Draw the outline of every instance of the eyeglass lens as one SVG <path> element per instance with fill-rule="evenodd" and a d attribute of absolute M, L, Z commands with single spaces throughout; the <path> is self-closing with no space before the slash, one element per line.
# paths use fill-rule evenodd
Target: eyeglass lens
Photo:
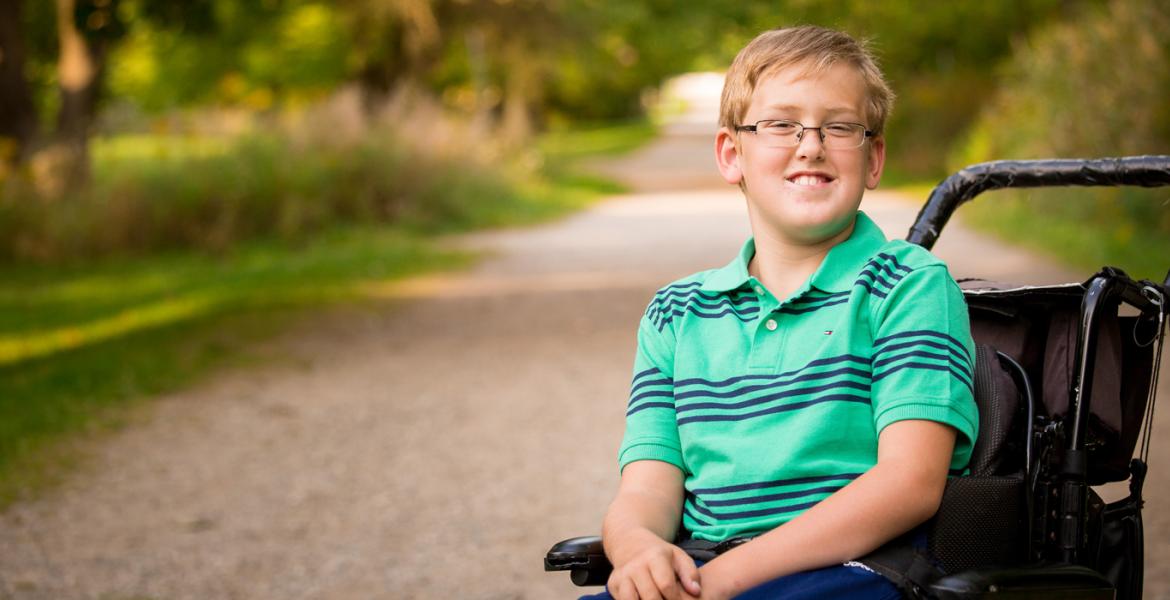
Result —
<path fill-rule="evenodd" d="M 818 135 L 822 144 L 828 149 L 849 149 L 861 146 L 865 139 L 865 127 L 859 124 L 849 123 L 827 123 L 819 127 L 805 127 L 799 123 L 786 121 L 759 121 L 757 125 L 756 133 L 764 143 L 772 147 L 794 147 L 799 145 L 806 134 Z"/>

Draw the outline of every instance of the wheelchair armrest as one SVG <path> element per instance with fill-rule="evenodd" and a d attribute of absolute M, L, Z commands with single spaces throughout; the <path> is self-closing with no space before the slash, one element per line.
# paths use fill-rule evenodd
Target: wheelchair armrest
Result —
<path fill-rule="evenodd" d="M 1096 571 L 1083 566 L 1063 564 L 1038 564 L 1026 567 L 1008 568 L 974 569 L 943 577 L 929 586 L 929 596 L 941 600 L 969 600 L 979 598 L 997 599 L 1022 598 L 1094 600 L 1112 600 L 1115 596 L 1115 590 L 1109 581 Z"/>
<path fill-rule="evenodd" d="M 587 586 L 604 585 L 612 571 L 612 566 L 604 553 L 601 536 L 585 536 L 568 539 L 555 544 L 546 554 L 544 561 L 545 571 L 554 571 L 569 570 L 572 582 L 578 586 Z"/>

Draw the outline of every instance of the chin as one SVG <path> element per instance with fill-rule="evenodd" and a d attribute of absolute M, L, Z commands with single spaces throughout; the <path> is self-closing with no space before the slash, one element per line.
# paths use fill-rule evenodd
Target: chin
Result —
<path fill-rule="evenodd" d="M 790 229 L 793 239 L 797 239 L 805 243 L 814 244 L 823 242 L 839 236 L 851 228 L 854 222 L 854 215 L 850 213 L 849 217 L 839 217 L 831 219 L 811 219 L 801 223 L 795 227 Z"/>

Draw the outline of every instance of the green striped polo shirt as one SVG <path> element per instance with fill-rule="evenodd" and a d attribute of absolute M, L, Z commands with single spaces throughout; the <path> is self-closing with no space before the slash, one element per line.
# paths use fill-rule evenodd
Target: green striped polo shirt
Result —
<path fill-rule="evenodd" d="M 865 214 L 859 212 L 851 237 L 832 248 L 819 268 L 799 290 L 783 301 L 771 294 L 746 268 L 756 249 L 750 238 L 737 258 L 723 268 L 701 272 L 667 285 L 656 293 L 640 322 L 637 353 L 619 462 L 622 467 L 637 460 L 661 460 L 679 467 L 685 476 L 684 527 L 699 539 L 715 540 L 761 534 L 791 519 L 850 482 L 876 463 L 878 434 L 887 424 L 911 418 L 947 423 L 959 432 L 951 463 L 952 474 L 962 472 L 969 458 L 979 423 L 973 398 L 974 353 L 965 301 L 944 263 L 922 248 L 903 241 L 889 241 Z"/>

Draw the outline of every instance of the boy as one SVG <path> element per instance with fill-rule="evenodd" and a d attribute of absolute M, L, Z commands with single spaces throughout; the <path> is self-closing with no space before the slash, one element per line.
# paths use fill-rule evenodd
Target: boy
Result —
<path fill-rule="evenodd" d="M 973 398 L 973 349 L 963 297 L 943 264 L 923 249 L 886 238 L 858 208 L 865 190 L 877 187 L 885 159 L 883 129 L 893 96 L 871 57 L 857 41 L 840 32 L 807 26 L 764 32 L 739 52 L 726 77 L 715 149 L 720 173 L 745 193 L 753 236 L 729 265 L 682 279 L 658 291 L 641 322 L 625 435 L 620 451 L 621 485 L 603 523 L 604 547 L 615 569 L 606 589 L 616 599 L 901 597 L 891 583 L 852 561 L 928 519 L 937 509 L 948 474 L 961 472 L 970 455 L 978 421 Z M 744 541 L 699 567 L 673 543 L 680 524 L 695 540 Z"/>

